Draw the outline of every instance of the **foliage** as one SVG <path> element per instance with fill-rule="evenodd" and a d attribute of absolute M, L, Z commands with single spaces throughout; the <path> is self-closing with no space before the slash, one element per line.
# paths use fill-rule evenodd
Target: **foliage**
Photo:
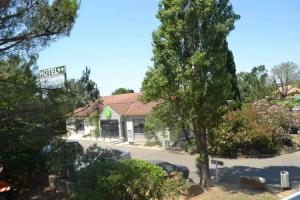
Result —
<path fill-rule="evenodd" d="M 63 89 L 49 90 L 47 98 L 43 98 L 41 90 L 38 88 L 37 80 L 34 74 L 36 57 L 31 57 L 29 61 L 17 56 L 13 56 L 5 60 L 0 61 L 0 97 L 0 114 L 1 118 L 0 123 L 0 160 L 4 162 L 8 170 L 15 174 L 18 170 L 23 171 L 31 171 L 38 168 L 38 163 L 39 153 L 42 147 L 48 144 L 54 137 L 65 134 L 65 120 L 64 116 L 68 111 L 68 105 L 65 101 L 64 95 L 65 91 Z"/>
<path fill-rule="evenodd" d="M 244 105 L 241 110 L 233 111 L 227 114 L 224 119 L 224 122 L 216 129 L 210 131 L 214 133 L 209 136 L 210 152 L 214 154 L 230 157 L 235 157 L 239 153 L 248 155 L 274 154 L 279 150 L 282 145 L 290 146 L 292 143 L 289 133 L 293 124 L 293 117 L 286 107 L 280 105 L 268 103 L 266 100 L 260 100 L 248 105 Z"/>
<path fill-rule="evenodd" d="M 154 101 L 165 102 L 171 105 L 174 109 L 179 108 L 180 114 L 186 122 L 186 128 L 194 132 L 197 149 L 197 153 L 203 154 L 205 159 L 200 176 L 200 184 L 203 186 L 209 186 L 211 182 L 210 178 L 206 139 L 207 135 L 206 130 L 216 126 L 219 122 L 225 112 L 225 108 L 226 100 L 238 97 L 236 90 L 234 95 L 232 90 L 236 85 L 234 81 L 235 77 L 235 68 L 232 54 L 229 50 L 226 38 L 230 31 L 234 29 L 234 23 L 239 17 L 234 12 L 228 0 L 180 0 L 176 1 L 166 0 L 161 0 L 159 6 L 157 17 L 161 23 L 159 27 L 153 34 L 153 61 L 154 65 L 147 72 L 142 85 L 142 89 L 144 93 L 143 98 L 144 102 Z"/>
<path fill-rule="evenodd" d="M 38 81 L 35 75 L 37 69 L 35 53 L 53 42 L 59 38 L 69 35 L 76 18 L 79 5 L 78 0 L 56 0 L 52 1 L 44 0 L 29 1 L 13 0 L 0 1 L 0 99 L 0 159 L 6 166 L 9 176 L 16 175 L 23 178 L 23 174 L 39 169 L 44 166 L 43 159 L 40 159 L 40 152 L 41 148 L 48 144 L 52 139 L 65 133 L 65 116 L 73 109 L 72 105 L 68 104 L 68 97 L 64 89 L 43 90 L 38 87 Z"/>
<path fill-rule="evenodd" d="M 197 153 L 196 146 L 194 138 L 190 138 L 190 142 L 189 142 L 185 140 L 178 140 L 174 142 L 174 146 L 176 146 L 188 153 L 190 154 L 194 154 Z"/>
<path fill-rule="evenodd" d="M 238 77 L 236 74 L 236 68 L 232 51 L 228 50 L 227 55 L 226 69 L 228 74 L 230 74 L 230 78 L 229 79 L 231 87 L 231 90 L 227 96 L 227 99 L 234 101 L 236 108 L 240 108 L 241 106 L 242 100 L 241 93 L 238 82 Z"/>
<path fill-rule="evenodd" d="M 112 91 L 112 95 L 124 94 L 129 93 L 134 93 L 134 90 L 125 88 L 120 88 L 116 89 L 113 93 Z"/>
<path fill-rule="evenodd" d="M 63 89 L 49 89 L 47 90 L 39 88 L 38 80 L 35 75 L 36 67 L 36 58 L 32 56 L 29 60 L 24 59 L 19 56 L 12 56 L 4 60 L 0 61 L 0 66 L 1 70 L 0 75 L 0 114 L 1 118 L 0 125 L 0 147 L 2 150 L 0 153 L 0 159 L 6 166 L 10 175 L 21 173 L 18 171 L 33 171 L 44 167 L 44 159 L 40 159 L 39 153 L 42 148 L 50 143 L 54 139 L 66 133 L 66 120 L 67 114 L 71 112 L 74 108 L 72 102 L 70 91 Z M 48 95 L 42 95 L 46 93 Z"/>
<path fill-rule="evenodd" d="M 85 102 L 92 102 L 98 99 L 99 97 L 99 91 L 95 82 L 90 79 L 90 76 L 91 72 L 90 68 L 86 67 L 84 71 L 82 72 L 82 76 L 79 81 L 83 87 L 85 96 L 84 97 L 86 98 L 83 98 Z"/>
<path fill-rule="evenodd" d="M 171 105 L 164 102 L 165 103 L 160 103 L 159 106 L 154 107 L 150 114 L 147 115 L 145 121 L 145 136 L 147 140 L 152 140 L 159 141 L 159 137 L 158 134 L 162 134 L 163 135 L 167 133 L 165 132 L 171 129 L 171 128 L 174 129 L 177 124 L 177 117 L 176 113 Z"/>
<path fill-rule="evenodd" d="M 51 148 L 50 151 L 49 155 L 43 155 L 46 156 L 48 172 L 57 174 L 61 176 L 61 178 L 74 178 L 74 163 L 77 158 L 81 155 L 83 154 L 83 148 L 81 147 L 75 146 L 71 144 L 73 143 L 68 143 L 63 140 L 58 139 L 60 140 L 55 140 L 51 142 L 49 148 Z"/>
<path fill-rule="evenodd" d="M 167 178 L 165 173 L 161 168 L 146 161 L 138 160 L 127 160 L 119 161 L 109 160 L 104 162 L 99 161 L 81 170 L 78 175 L 78 180 L 75 189 L 76 192 L 75 199 L 105 199 L 110 200 L 118 199 L 122 200 L 157 199 L 163 199 L 174 198 L 178 195 L 180 190 L 183 189 L 185 182 L 181 177 L 176 176 L 173 178 Z"/>
<path fill-rule="evenodd" d="M 286 98 L 288 94 L 288 88 L 289 84 L 299 81 L 300 77 L 300 75 L 299 66 L 296 64 L 292 62 L 285 62 L 275 66 L 271 69 L 271 72 L 273 76 L 274 82 L 277 87 L 278 90 L 277 90 L 280 95 L 281 98 Z"/>
<path fill-rule="evenodd" d="M 29 53 L 42 48 L 48 45 L 52 42 L 61 37 L 69 35 L 77 16 L 77 11 L 79 7 L 79 2 L 76 0 L 56 0 L 52 1 L 44 0 L 29 1 L 13 0 L 2 0 L 0 6 L 0 59 L 11 54 L 22 53 Z"/>
<path fill-rule="evenodd" d="M 177 105 L 173 102 L 160 102 L 157 106 L 153 108 L 151 112 L 146 116 L 145 121 L 145 135 L 148 140 L 154 140 L 159 142 L 159 133 L 160 137 L 164 137 L 166 133 L 170 134 L 170 140 L 175 141 L 180 140 L 184 133 L 184 135 L 186 140 L 190 143 L 189 134 L 189 130 L 188 121 L 184 115 L 184 112 L 180 109 L 183 109 Z"/>
<path fill-rule="evenodd" d="M 92 135 L 97 138 L 98 138 L 100 133 L 99 114 L 99 109 L 95 109 L 97 110 L 95 111 L 94 112 L 90 114 L 89 119 L 90 123 L 93 128 L 92 131 Z"/>
<path fill-rule="evenodd" d="M 254 67 L 252 68 L 251 72 L 241 72 L 237 75 L 238 79 L 238 83 L 241 94 L 242 100 L 245 102 L 253 102 L 253 101 L 265 98 L 267 96 L 272 96 L 272 92 L 273 92 L 275 88 L 272 88 L 272 85 L 268 84 L 268 74 L 266 69 L 264 65 L 260 65 L 262 66 Z"/>
<path fill-rule="evenodd" d="M 162 142 L 157 139 L 152 140 L 154 139 L 150 140 L 148 140 L 145 142 L 145 146 L 150 146 L 148 147 L 155 146 L 162 146 Z"/>
<path fill-rule="evenodd" d="M 91 146 L 87 148 L 84 154 L 78 158 L 74 164 L 74 166 L 76 170 L 80 170 L 80 169 L 90 165 L 97 161 L 113 160 L 117 160 L 120 159 L 120 156 L 118 152 L 100 147 L 99 147 L 96 143 Z"/>
<path fill-rule="evenodd" d="M 81 78 L 78 80 L 72 79 L 67 82 L 67 91 L 66 95 L 68 99 L 69 103 L 70 106 L 74 109 L 82 106 L 86 106 L 86 105 L 99 99 L 99 93 L 100 93 L 95 82 L 94 81 L 90 79 L 90 77 L 91 69 L 86 67 L 82 74 Z"/>
<path fill-rule="evenodd" d="M 165 179 L 163 184 L 161 188 L 161 192 L 163 195 L 163 199 L 168 200 L 173 200 L 178 199 L 178 198 L 182 193 L 182 191 L 187 189 L 186 182 L 181 173 L 177 172 L 173 173 L 172 172 L 172 176 Z"/>

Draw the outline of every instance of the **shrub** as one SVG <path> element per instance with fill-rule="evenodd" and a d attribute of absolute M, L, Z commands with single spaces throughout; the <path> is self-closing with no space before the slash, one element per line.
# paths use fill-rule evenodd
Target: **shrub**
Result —
<path fill-rule="evenodd" d="M 162 142 L 158 140 L 153 139 L 151 140 L 147 140 L 145 144 L 145 146 L 150 146 L 148 147 L 157 146 L 162 146 Z"/>
<path fill-rule="evenodd" d="M 116 200 L 114 199 L 123 200 L 137 200 L 141 199 L 145 200 L 149 199 L 166 199 L 169 197 L 178 196 L 185 183 L 181 176 L 176 176 L 172 178 L 168 178 L 165 172 L 159 167 L 148 162 L 139 160 L 124 160 L 120 161 L 110 160 L 104 161 L 97 161 L 83 169 L 78 173 L 77 182 L 75 188 L 75 199 L 87 199 L 91 200 L 95 199 Z"/>
<path fill-rule="evenodd" d="M 185 141 L 184 145 L 184 149 L 187 153 L 191 154 L 195 154 L 196 152 L 196 145 L 194 139 L 192 139 L 190 143 L 186 141 Z"/>
<path fill-rule="evenodd" d="M 116 160 L 120 159 L 120 154 L 116 151 L 115 151 L 97 146 L 96 142 L 95 144 L 87 148 L 84 154 L 77 159 L 76 160 L 74 164 L 75 169 L 78 170 L 87 166 L 95 162 L 95 161 L 99 161 L 112 160 L 110 159 Z"/>
<path fill-rule="evenodd" d="M 211 130 L 208 139 L 210 153 L 228 157 L 235 157 L 239 152 L 247 155 L 268 154 L 276 154 L 282 145 L 288 146 L 292 146 L 292 141 L 289 135 L 291 128 L 295 123 L 292 115 L 285 106 L 273 104 L 271 104 L 265 100 L 261 100 L 248 105 L 244 105 L 241 110 L 234 111 L 230 112 L 225 116 L 223 121 L 218 128 Z"/>
<path fill-rule="evenodd" d="M 47 157 L 47 168 L 50 173 L 54 173 L 59 175 L 63 178 L 73 178 L 75 173 L 74 168 L 73 166 L 75 161 L 79 156 L 83 154 L 83 149 L 79 148 L 77 148 L 77 146 L 68 145 L 64 140 L 55 140 L 51 145 L 51 150 L 48 156 Z"/>

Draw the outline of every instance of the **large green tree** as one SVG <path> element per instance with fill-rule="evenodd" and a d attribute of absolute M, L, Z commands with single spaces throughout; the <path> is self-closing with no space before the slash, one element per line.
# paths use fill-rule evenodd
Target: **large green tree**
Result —
<path fill-rule="evenodd" d="M 77 11 L 79 7 L 79 2 L 76 0 L 24 0 L 1 0 L 0 7 L 0 59 L 11 54 L 20 53 L 31 53 L 41 49 L 57 39 L 69 35 L 73 25 L 77 16 Z"/>
<path fill-rule="evenodd" d="M 69 80 L 67 83 L 67 91 L 69 91 L 65 94 L 67 95 L 70 103 L 71 106 L 72 104 L 73 109 L 81 106 L 84 106 L 99 99 L 100 93 L 97 87 L 97 85 L 90 77 L 91 72 L 90 68 L 86 67 L 82 74 L 81 78 L 79 80 L 73 79 Z"/>
<path fill-rule="evenodd" d="M 130 93 L 134 93 L 134 90 L 128 88 L 120 87 L 122 88 L 117 88 L 113 93 L 112 91 L 112 95 L 123 94 Z"/>
<path fill-rule="evenodd" d="M 200 185 L 207 187 L 211 185 L 207 145 L 207 135 L 210 128 L 215 127 L 222 118 L 225 111 L 226 101 L 234 96 L 232 92 L 234 73 L 233 57 L 231 53 L 228 49 L 228 44 L 226 38 L 231 30 L 234 29 L 234 22 L 240 17 L 234 13 L 231 4 L 226 0 L 161 0 L 159 6 L 157 17 L 161 23 L 159 27 L 153 34 L 153 58 L 154 66 L 149 69 L 143 82 L 142 89 L 144 92 L 143 100 L 147 102 L 149 101 L 168 102 L 179 108 L 181 113 L 195 137 L 196 148 L 199 155 L 198 161 L 198 165 L 200 172 Z"/>
<path fill-rule="evenodd" d="M 35 58 L 28 60 L 23 59 L 18 56 L 13 56 L 4 61 L 0 61 L 0 77 L 5 79 L 0 80 L 0 148 L 0 162 L 5 164 L 12 173 L 22 168 L 22 172 L 38 168 L 38 156 L 42 147 L 49 143 L 50 140 L 56 136 L 65 134 L 65 116 L 68 111 L 68 103 L 63 89 L 49 90 L 46 98 L 43 97 L 40 89 L 37 85 L 37 79 L 34 74 Z"/>
<path fill-rule="evenodd" d="M 65 117 L 67 113 L 71 111 L 72 106 L 68 105 L 69 100 L 65 89 L 51 89 L 47 90 L 47 96 L 42 96 L 41 88 L 38 87 L 38 80 L 35 75 L 37 70 L 35 54 L 40 50 L 50 44 L 57 39 L 69 35 L 77 16 L 77 12 L 79 7 L 79 1 L 75 0 L 34 0 L 30 1 L 16 0 L 1 0 L 0 3 L 0 150 L 0 162 L 10 166 L 7 168 L 11 171 L 22 168 L 21 172 L 29 171 L 37 168 L 38 158 L 38 154 L 42 146 L 46 145 L 54 136 L 65 134 Z"/>
<path fill-rule="evenodd" d="M 241 72 L 237 74 L 238 79 L 238 83 L 241 94 L 242 100 L 245 102 L 252 102 L 256 100 L 262 99 L 268 96 L 272 95 L 273 90 L 272 86 L 268 81 L 268 73 L 264 65 L 259 65 L 261 66 L 253 67 L 251 71 L 252 72 Z"/>

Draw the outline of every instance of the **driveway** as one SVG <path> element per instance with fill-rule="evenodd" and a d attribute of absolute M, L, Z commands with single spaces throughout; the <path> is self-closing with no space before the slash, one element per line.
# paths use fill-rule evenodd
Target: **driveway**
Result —
<path fill-rule="evenodd" d="M 253 158 L 229 159 L 218 159 L 224 161 L 224 166 L 220 168 L 220 183 L 231 183 L 235 184 L 239 182 L 238 181 L 240 176 L 258 176 L 265 177 L 268 184 L 274 185 L 278 185 L 280 182 L 280 171 L 285 170 L 289 171 L 291 184 L 293 186 L 300 186 L 300 152 L 294 152 L 296 153 L 287 154 L 271 158 L 263 158 L 259 159 Z M 111 147 L 131 152 L 132 157 L 137 159 L 150 160 L 163 160 L 172 163 L 184 165 L 188 167 L 190 171 L 190 177 L 195 183 L 199 182 L 199 178 L 195 164 L 195 156 L 184 153 L 176 153 L 168 151 L 147 149 L 125 146 L 120 146 L 109 143 L 97 142 L 99 146 Z M 82 140 L 80 143 L 86 148 L 96 142 L 92 141 Z M 214 179 L 215 170 L 213 165 L 210 165 L 211 169 L 211 173 Z"/>

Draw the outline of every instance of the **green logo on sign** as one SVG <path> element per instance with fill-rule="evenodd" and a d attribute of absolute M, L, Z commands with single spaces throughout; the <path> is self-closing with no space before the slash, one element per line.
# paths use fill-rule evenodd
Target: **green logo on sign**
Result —
<path fill-rule="evenodd" d="M 111 111 L 107 106 L 104 110 L 104 114 L 106 118 L 106 119 L 110 119 L 112 115 L 112 112 Z"/>

